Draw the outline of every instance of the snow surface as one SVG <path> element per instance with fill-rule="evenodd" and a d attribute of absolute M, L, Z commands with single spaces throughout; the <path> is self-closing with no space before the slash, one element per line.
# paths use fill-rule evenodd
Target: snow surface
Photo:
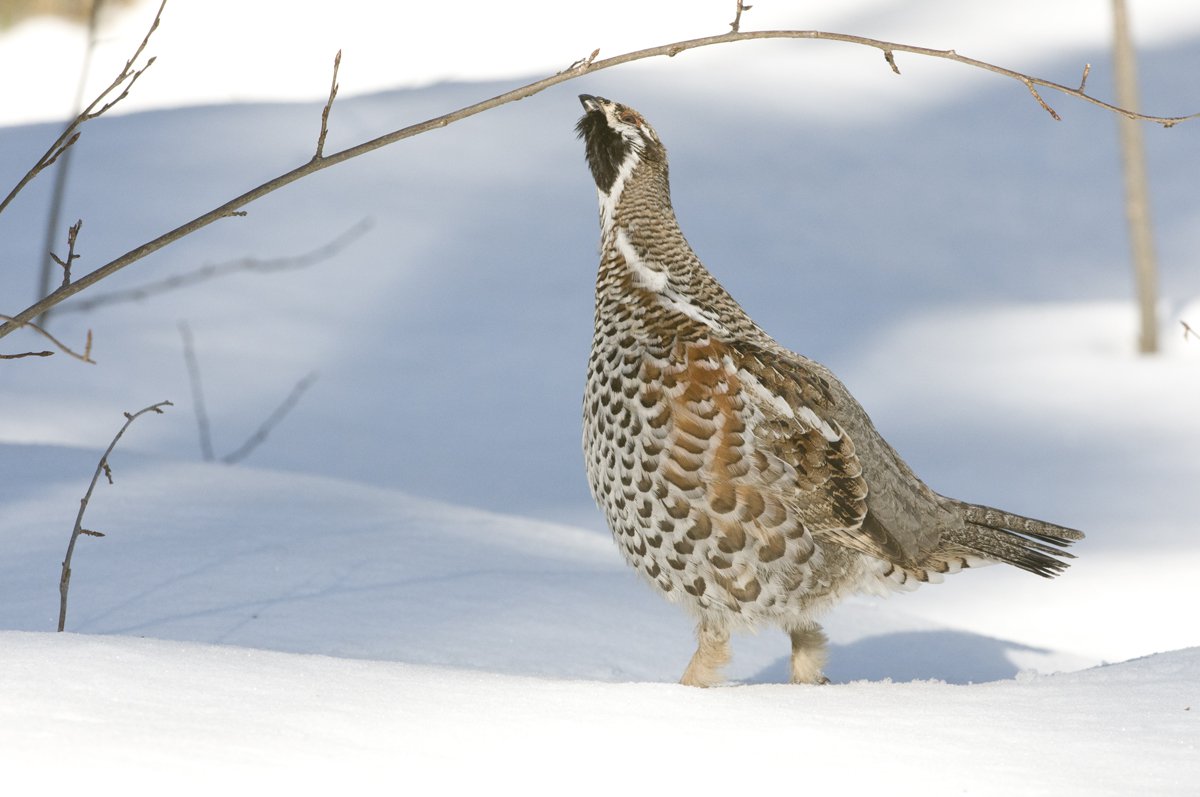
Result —
<path fill-rule="evenodd" d="M 1086 666 L 1086 660 L 924 622 L 902 613 L 903 599 L 845 604 L 830 617 L 832 687 L 787 687 L 787 639 L 778 631 L 736 638 L 735 687 L 703 691 L 672 684 L 690 651 L 690 628 L 614 557 L 609 541 L 584 530 L 465 509 L 326 478 L 118 454 L 113 457 L 115 485 L 100 487 L 89 523 L 110 536 L 82 540 L 74 562 L 68 634 L 0 630 L 0 778 L 19 785 L 41 783 L 52 769 L 59 788 L 116 778 L 139 793 L 164 788 L 191 794 L 234 782 L 240 791 L 261 783 L 313 793 L 331 788 L 451 793 L 460 788 L 532 789 L 534 793 L 777 788 L 796 779 L 841 789 L 887 788 L 890 793 L 1188 794 L 1200 773 L 1200 647 L 1067 674 L 1035 675 Z M 54 621 L 57 567 L 77 482 L 91 452 L 64 448 L 5 446 L 0 537 L 6 540 L 0 628 L 45 628 Z"/>
<path fill-rule="evenodd" d="M 94 291 L 128 288 L 229 259 L 303 254 L 367 218 L 373 228 L 326 262 L 279 275 L 240 274 L 134 304 L 56 316 L 52 329 L 71 344 L 95 330 L 97 367 L 56 357 L 4 362 L 0 403 L 0 773 L 21 786 L 53 765 L 65 783 L 107 772 L 143 788 L 207 787 L 239 777 L 306 788 L 399 782 L 427 792 L 525 782 L 541 792 L 885 787 L 894 793 L 1192 793 L 1198 774 L 1199 633 L 1194 622 L 1200 470 L 1200 341 L 1182 339 L 1180 319 L 1200 330 L 1200 203 L 1193 171 L 1197 127 L 1146 128 L 1162 279 L 1163 354 L 1137 358 L 1112 118 L 1095 108 L 1048 96 L 1065 119 L 1054 124 L 1019 85 L 959 67 L 900 56 L 900 79 L 873 53 L 813 42 L 751 44 L 601 73 L 310 177 L 124 271 Z M 935 490 L 1084 528 L 1074 567 L 1053 582 L 990 567 L 888 601 L 850 601 L 829 616 L 832 687 L 785 687 L 787 640 L 775 631 L 735 639 L 734 688 L 699 692 L 672 686 L 692 650 L 689 623 L 624 567 L 587 495 L 579 446 L 579 405 L 590 326 L 597 209 L 573 125 L 580 91 L 618 98 L 644 111 L 671 150 L 674 202 L 694 248 L 768 332 L 838 371 L 900 451 Z M 498 93 L 603 46 L 606 53 L 723 30 L 732 4 L 611 3 L 566 19 L 560 5 L 525 4 L 529 18 L 467 16 L 458 3 L 383 12 L 346 0 L 339 15 L 276 12 L 275 3 L 171 2 L 152 51 L 161 56 L 123 110 L 88 124 L 74 156 L 65 218 L 84 218 L 79 269 L 94 267 L 312 156 L 332 51 L 346 49 L 327 152 Z M 1097 3 L 863 2 L 793 11 L 758 3 L 745 27 L 816 27 L 948 47 L 1073 83 L 1087 61 L 1094 91 L 1107 95 L 1106 23 Z M 55 107 L 73 95 L 79 32 L 37 20 L 0 35 L 0 70 L 39 77 L 7 87 L 0 128 L 0 186 L 10 186 L 56 135 Z M 1200 9 L 1165 1 L 1134 4 L 1145 109 L 1189 113 L 1200 56 Z M 306 372 L 320 378 L 244 466 L 200 463 L 177 321 L 193 327 L 218 454 L 235 449 Z M 0 218 L 0 313 L 30 303 L 50 182 L 43 175 Z M 122 415 L 167 397 L 177 407 L 135 423 L 113 458 L 115 485 L 99 485 L 87 522 L 109 536 L 79 542 L 66 635 L 54 635 L 59 562 L 86 482 Z M 115 72 L 149 19 L 145 4 L 110 22 L 95 73 Z M 19 333 L 0 343 L 5 353 L 44 346 Z"/>
<path fill-rule="evenodd" d="M 260 786 L 314 793 L 464 793 L 463 789 L 551 794 L 782 792 L 796 782 L 850 793 L 931 794 L 1189 794 L 1200 774 L 1195 694 L 1178 687 L 1200 681 L 1200 650 L 1192 649 L 1078 673 L 960 687 L 933 682 L 859 682 L 839 687 L 760 686 L 700 691 L 670 684 L 590 682 L 259 651 L 156 640 L 1 632 L 0 689 L 23 697 L 0 705 L 5 779 L 35 775 L 65 788 L 101 782 L 190 794 L 222 786 L 243 793 Z"/>

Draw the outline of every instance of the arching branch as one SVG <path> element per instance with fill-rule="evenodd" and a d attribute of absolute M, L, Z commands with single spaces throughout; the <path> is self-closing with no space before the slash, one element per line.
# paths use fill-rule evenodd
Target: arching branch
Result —
<path fill-rule="evenodd" d="M 1200 113 L 1173 117 L 1153 116 L 1124 109 L 1084 93 L 1085 84 L 1074 88 L 958 54 L 953 50 L 940 50 L 846 34 L 807 30 L 735 32 L 677 42 L 636 51 L 600 60 L 582 59 L 563 71 L 464 108 L 397 130 L 335 153 L 315 158 L 134 249 L 50 294 L 14 317 L 20 322 L 27 321 L 130 264 L 139 260 L 173 242 L 218 220 L 241 212 L 241 208 L 258 199 L 306 176 L 405 139 L 437 129 L 503 105 L 535 95 L 551 87 L 588 74 L 632 62 L 662 56 L 673 57 L 691 49 L 763 39 L 801 39 L 837 41 L 878 49 L 896 72 L 895 53 L 906 53 L 952 61 L 998 74 L 1022 83 L 1049 113 L 1057 116 L 1036 90 L 1040 87 L 1079 99 L 1132 119 L 1156 123 L 1168 127 L 1200 117 Z M 10 322 L 0 325 L 0 337 L 7 335 L 18 325 Z"/>
<path fill-rule="evenodd" d="M 126 421 L 116 434 L 100 459 L 87 489 L 81 501 L 73 529 L 62 565 L 59 588 L 60 596 L 60 605 L 57 629 L 60 632 L 64 631 L 66 618 L 70 581 L 72 573 L 71 565 L 76 544 L 80 536 L 104 537 L 103 533 L 83 528 L 83 518 L 96 485 L 102 473 L 112 484 L 112 472 L 109 461 L 115 447 L 126 431 L 138 417 L 148 413 L 162 414 L 165 407 L 174 405 L 169 401 L 162 401 L 144 408 L 134 413 L 124 413 Z"/>
<path fill-rule="evenodd" d="M 84 351 L 82 354 L 72 350 L 43 328 L 31 321 L 21 321 L 0 313 L 0 319 L 14 326 L 28 327 L 47 339 L 61 351 L 66 354 L 85 363 L 96 364 L 91 358 L 91 352 L 93 339 L 91 330 L 87 331 Z M 42 357 L 51 356 L 54 352 L 42 351 L 6 355 L 0 353 L 0 359 L 15 359 L 32 356 Z"/>
<path fill-rule="evenodd" d="M 134 68 L 160 23 L 163 10 L 168 0 L 162 0 L 150 27 L 134 53 L 111 84 L 71 121 L 51 146 L 0 202 L 0 213 L 4 210 L 21 190 L 41 172 L 54 163 L 66 150 L 77 142 L 80 136 L 80 126 L 106 112 L 126 98 L 135 83 L 154 62 L 155 58 L 151 57 L 139 68 Z M 109 99 L 119 88 L 121 93 Z"/>

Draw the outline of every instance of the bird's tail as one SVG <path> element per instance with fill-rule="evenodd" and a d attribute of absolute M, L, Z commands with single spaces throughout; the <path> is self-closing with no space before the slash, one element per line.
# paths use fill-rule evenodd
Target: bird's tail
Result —
<path fill-rule="evenodd" d="M 1077 530 L 985 506 L 952 501 L 964 524 L 958 532 L 950 534 L 948 541 L 986 559 L 1006 563 L 1047 578 L 1054 577 L 1070 565 L 1065 559 L 1075 558 L 1064 548 L 1084 538 L 1084 534 Z"/>

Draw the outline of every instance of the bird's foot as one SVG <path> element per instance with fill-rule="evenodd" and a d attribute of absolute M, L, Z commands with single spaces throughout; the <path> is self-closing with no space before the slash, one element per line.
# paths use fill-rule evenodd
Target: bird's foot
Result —
<path fill-rule="evenodd" d="M 712 687 L 722 682 L 721 670 L 731 657 L 728 631 L 714 629 L 701 624 L 697 630 L 698 647 L 679 682 L 683 685 L 701 687 Z"/>

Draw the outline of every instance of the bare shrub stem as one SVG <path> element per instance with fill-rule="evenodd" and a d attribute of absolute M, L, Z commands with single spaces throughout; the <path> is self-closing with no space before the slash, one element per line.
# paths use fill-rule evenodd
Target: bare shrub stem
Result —
<path fill-rule="evenodd" d="M 71 565 L 77 540 L 82 535 L 104 537 L 103 533 L 84 528 L 83 519 L 89 502 L 101 474 L 106 476 L 111 485 L 112 475 L 108 460 L 116 445 L 130 425 L 139 417 L 147 413 L 161 414 L 164 406 L 173 406 L 171 401 L 162 401 L 131 414 L 125 413 L 126 421 L 117 433 L 100 459 L 86 492 L 80 502 L 80 506 L 63 563 L 59 586 L 60 598 L 60 606 L 57 629 L 60 632 L 64 631 L 65 625 L 70 581 L 72 572 Z"/>
<path fill-rule="evenodd" d="M 96 364 L 91 358 L 91 353 L 93 337 L 91 330 L 87 330 L 84 353 L 78 353 L 69 348 L 45 329 L 31 321 L 21 321 L 0 313 L 0 320 L 23 327 L 28 327 L 47 339 L 61 351 L 66 354 L 85 363 Z M 50 356 L 54 353 L 46 350 L 41 352 L 28 352 L 17 354 L 0 354 L 0 359 L 16 359 L 31 356 L 41 357 Z"/>
<path fill-rule="evenodd" d="M 139 68 L 134 67 L 160 23 L 162 13 L 167 1 L 162 0 L 152 24 L 134 53 L 111 84 L 71 121 L 51 146 L 0 202 L 0 214 L 8 206 L 20 191 L 41 172 L 51 165 L 70 147 L 77 142 L 80 136 L 80 127 L 86 122 L 98 117 L 126 98 L 133 85 L 155 61 L 154 57 L 149 58 L 145 64 Z M 119 89 L 120 93 L 112 99 L 107 99 Z"/>

